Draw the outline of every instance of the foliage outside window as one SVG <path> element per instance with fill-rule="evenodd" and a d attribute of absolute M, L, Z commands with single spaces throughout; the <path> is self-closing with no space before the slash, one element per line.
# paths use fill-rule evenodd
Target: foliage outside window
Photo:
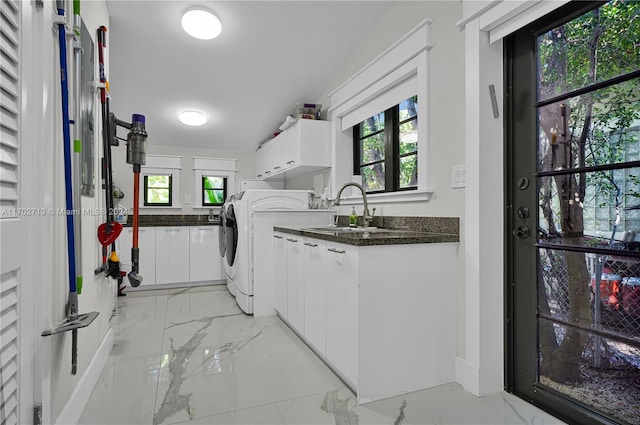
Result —
<path fill-rule="evenodd" d="M 223 177 L 211 176 L 202 176 L 202 206 L 219 206 L 223 205 L 226 197 L 227 179 Z"/>
<path fill-rule="evenodd" d="M 417 189 L 418 166 L 417 162 L 418 144 L 417 95 L 403 101 L 399 104 L 365 120 L 354 127 L 354 174 L 362 176 L 362 184 L 367 193 L 386 192 Z"/>
<path fill-rule="evenodd" d="M 172 175 L 144 175 L 144 206 L 172 206 Z"/>

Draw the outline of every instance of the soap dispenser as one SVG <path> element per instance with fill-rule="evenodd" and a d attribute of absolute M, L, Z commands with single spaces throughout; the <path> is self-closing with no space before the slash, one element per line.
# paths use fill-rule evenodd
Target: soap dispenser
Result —
<path fill-rule="evenodd" d="M 349 217 L 349 226 L 352 227 L 357 227 L 357 214 L 355 210 L 355 205 L 354 207 L 353 205 L 351 214 Z"/>

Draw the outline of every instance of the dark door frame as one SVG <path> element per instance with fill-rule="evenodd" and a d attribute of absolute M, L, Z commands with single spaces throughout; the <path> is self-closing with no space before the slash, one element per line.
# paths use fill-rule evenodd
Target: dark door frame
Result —
<path fill-rule="evenodd" d="M 537 127 L 536 102 L 537 92 L 536 37 L 554 27 L 583 14 L 607 2 L 572 2 L 519 30 L 504 40 L 505 129 L 505 237 L 505 389 L 570 424 L 592 425 L 613 424 L 617 423 L 590 410 L 576 401 L 571 401 L 537 383 L 537 287 L 536 280 L 538 264 L 536 247 L 538 206 L 537 200 L 538 190 L 535 177 L 537 156 Z M 528 238 L 520 237 L 525 226 L 531 231 Z M 529 207 L 529 215 L 518 213 L 522 206 Z M 530 254 L 515 255 L 523 249 Z"/>

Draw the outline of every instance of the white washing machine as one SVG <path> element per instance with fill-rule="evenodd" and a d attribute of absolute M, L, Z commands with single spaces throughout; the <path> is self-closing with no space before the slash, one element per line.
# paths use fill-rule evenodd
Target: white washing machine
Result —
<path fill-rule="evenodd" d="M 234 195 L 224 206 L 224 247 L 225 269 L 228 290 L 235 297 L 238 304 L 243 311 L 248 314 L 253 314 L 253 298 L 254 294 L 253 281 L 253 244 L 254 226 L 253 215 L 255 210 L 266 211 L 277 211 L 308 210 L 309 204 L 309 190 L 247 190 Z"/>

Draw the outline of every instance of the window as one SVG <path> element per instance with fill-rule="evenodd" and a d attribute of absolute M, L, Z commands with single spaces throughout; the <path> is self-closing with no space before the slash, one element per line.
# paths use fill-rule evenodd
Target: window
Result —
<path fill-rule="evenodd" d="M 227 178 L 216 176 L 202 176 L 202 206 L 222 206 L 226 198 L 227 184 Z"/>
<path fill-rule="evenodd" d="M 224 203 L 228 194 L 235 193 L 236 185 L 237 159 L 228 158 L 193 157 L 194 183 L 194 188 L 195 198 L 193 206 L 194 209 L 219 209 Z"/>
<path fill-rule="evenodd" d="M 413 96 L 397 105 L 367 119 L 354 126 L 354 174 L 362 176 L 362 185 L 368 193 L 387 192 L 416 189 L 418 180 L 418 137 L 417 96 Z"/>
<path fill-rule="evenodd" d="M 335 90 L 329 94 L 331 106 L 330 113 L 332 124 L 332 149 L 331 190 L 335 195 L 343 183 L 353 181 L 354 174 L 358 175 L 369 194 L 368 203 L 405 202 L 416 202 L 429 201 L 433 191 L 430 165 L 433 161 L 429 130 L 429 109 L 427 102 L 431 97 L 429 89 L 430 20 L 423 21 Z M 363 128 L 359 133 L 354 128 L 368 121 L 377 116 L 379 127 Z M 344 199 L 346 205 L 360 203 L 362 198 L 356 192 Z M 380 130 L 382 140 L 367 139 L 367 130 L 374 133 Z M 394 114 L 386 112 L 395 108 Z M 416 107 L 420 100 L 420 109 Z M 358 146 L 355 141 L 362 141 Z"/>
<path fill-rule="evenodd" d="M 144 206 L 172 206 L 172 175 L 144 175 Z"/>

